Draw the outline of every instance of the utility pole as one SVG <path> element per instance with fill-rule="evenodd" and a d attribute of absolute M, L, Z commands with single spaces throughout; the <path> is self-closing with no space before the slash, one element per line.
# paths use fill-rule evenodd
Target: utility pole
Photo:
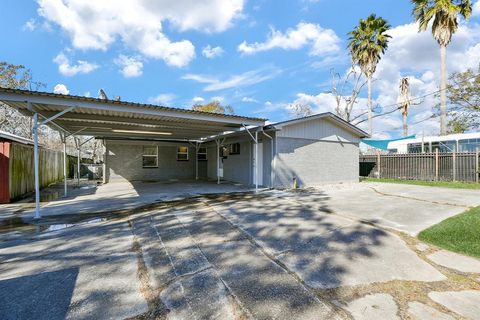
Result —
<path fill-rule="evenodd" d="M 409 79 L 405 77 L 400 79 L 399 91 L 398 104 L 403 116 L 403 134 L 405 137 L 408 136 L 408 123 L 407 119 L 408 115 L 408 111 L 411 104 L 410 87 Z"/>

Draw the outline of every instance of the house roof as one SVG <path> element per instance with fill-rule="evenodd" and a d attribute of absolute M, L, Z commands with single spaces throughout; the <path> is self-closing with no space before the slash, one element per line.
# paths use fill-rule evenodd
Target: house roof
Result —
<path fill-rule="evenodd" d="M 326 113 L 321 113 L 313 115 L 295 119 L 274 123 L 266 126 L 266 128 L 270 127 L 280 129 L 285 126 L 288 126 L 296 124 L 313 120 L 322 119 L 328 119 L 334 122 L 338 125 L 355 134 L 361 138 L 366 138 L 370 135 L 356 126 L 348 122 L 334 114 L 330 112 L 324 112 Z"/>
<path fill-rule="evenodd" d="M 259 126 L 247 129 L 252 134 L 256 132 L 281 130 L 282 126 L 283 127 L 300 123 L 317 119 L 322 119 L 326 118 L 333 121 L 333 122 L 358 136 L 358 137 L 363 138 L 370 137 L 367 133 L 337 116 L 330 112 L 316 114 L 315 115 L 279 122 L 263 126 Z M 223 138 L 229 138 L 241 136 L 248 135 L 245 129 L 239 131 L 224 133 L 224 134 L 209 138 L 207 141 L 212 141 L 216 139 Z"/>
<path fill-rule="evenodd" d="M 213 113 L 130 102 L 60 94 L 14 89 L 0 88 L 0 101 L 14 108 L 27 115 L 37 112 L 41 118 L 46 119 L 70 108 L 72 109 L 49 123 L 50 127 L 73 134 L 94 136 L 98 138 L 126 138 L 174 140 L 197 140 L 228 131 L 235 131 L 244 126 L 261 126 L 265 124 L 265 119 L 224 114 Z"/>
<path fill-rule="evenodd" d="M 24 144 L 32 145 L 34 144 L 33 140 L 28 139 L 17 135 L 13 134 L 0 130 L 0 140 L 4 140 L 16 142 Z"/>

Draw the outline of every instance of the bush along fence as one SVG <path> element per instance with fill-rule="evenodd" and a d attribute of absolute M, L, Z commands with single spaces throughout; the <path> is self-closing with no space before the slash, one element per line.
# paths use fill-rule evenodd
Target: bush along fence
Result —
<path fill-rule="evenodd" d="M 382 154 L 360 155 L 360 176 L 366 177 L 407 180 L 442 181 L 458 181 L 479 183 L 479 152 L 473 153 L 439 153 L 438 150 L 434 153 L 396 154 Z"/>
<path fill-rule="evenodd" d="M 26 196 L 30 194 L 34 191 L 34 165 L 33 146 L 11 142 L 0 142 L 0 203 L 6 203 Z M 40 148 L 39 152 L 40 184 L 41 189 L 53 183 L 63 180 L 63 152 Z M 76 157 L 67 156 L 67 176 L 73 177 L 73 164 L 76 163 Z"/>

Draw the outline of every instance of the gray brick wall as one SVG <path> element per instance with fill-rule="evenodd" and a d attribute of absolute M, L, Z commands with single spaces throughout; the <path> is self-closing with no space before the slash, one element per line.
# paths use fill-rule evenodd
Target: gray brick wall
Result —
<path fill-rule="evenodd" d="M 129 142 L 107 141 L 108 154 L 107 159 L 107 168 L 109 181 L 124 180 L 158 181 L 174 179 L 195 179 L 195 148 L 189 147 L 189 161 L 177 161 L 176 157 L 177 145 L 171 145 L 153 144 L 150 142 Z M 159 168 L 143 168 L 142 163 L 143 145 L 158 145 L 159 151 L 158 164 Z M 206 169 L 207 163 L 199 161 L 199 177 L 207 177 Z"/>
<path fill-rule="evenodd" d="M 297 184 L 302 187 L 318 186 L 324 184 L 358 182 L 359 178 L 359 149 L 357 144 L 323 141 L 304 139 L 278 137 L 276 145 L 277 149 L 277 153 L 275 159 L 275 187 L 292 187 L 293 177 L 297 177 Z"/>

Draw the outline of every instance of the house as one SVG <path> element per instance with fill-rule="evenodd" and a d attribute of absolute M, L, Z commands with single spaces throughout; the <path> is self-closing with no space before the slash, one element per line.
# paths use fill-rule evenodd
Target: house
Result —
<path fill-rule="evenodd" d="M 277 187 L 291 187 L 295 178 L 299 186 L 305 187 L 331 183 L 337 183 L 358 181 L 358 171 L 359 141 L 368 134 L 330 113 L 325 113 L 299 119 L 267 125 L 265 119 L 226 114 L 219 114 L 123 101 L 13 89 L 0 88 L 0 101 L 32 118 L 34 143 L 33 169 L 35 178 L 35 218 L 41 218 L 39 196 L 41 169 L 39 165 L 38 128 L 47 125 L 63 134 L 64 159 L 66 159 L 65 137 L 91 136 L 102 140 L 106 151 L 104 157 L 104 182 L 144 180 L 214 179 L 219 183 L 223 180 L 258 186 Z"/>
<path fill-rule="evenodd" d="M 294 178 L 297 186 L 304 187 L 318 186 L 324 184 L 354 182 L 358 181 L 359 164 L 358 160 L 360 139 L 369 135 L 331 113 L 323 113 L 303 118 L 251 128 L 207 138 L 198 145 L 186 142 L 119 140 L 106 139 L 106 181 L 133 180 L 151 180 L 200 179 L 225 180 L 253 186 L 257 182 L 259 186 L 275 188 L 288 188 L 293 186 Z M 257 153 L 258 162 L 254 161 Z M 256 153 L 256 144 L 258 140 L 258 148 Z M 258 180 L 255 179 L 258 169 Z"/>

